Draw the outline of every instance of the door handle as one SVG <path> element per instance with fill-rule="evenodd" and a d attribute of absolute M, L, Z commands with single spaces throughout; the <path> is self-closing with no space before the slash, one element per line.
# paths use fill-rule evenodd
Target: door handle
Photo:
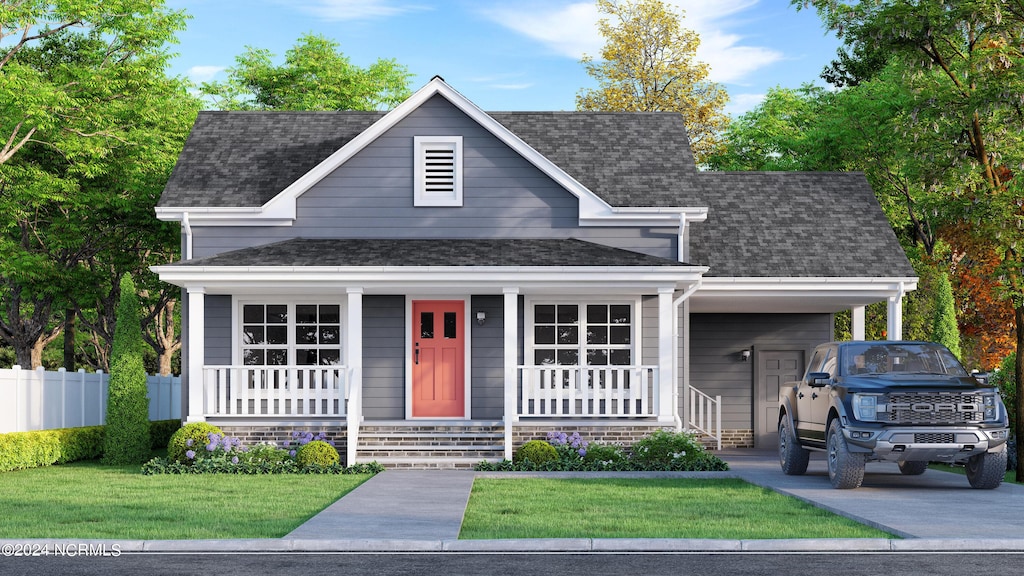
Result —
<path fill-rule="evenodd" d="M 812 393 L 812 397 L 811 395 L 812 400 L 818 398 L 818 394 L 816 393 Z"/>
<path fill-rule="evenodd" d="M 802 392 L 798 394 L 798 398 L 801 399 L 802 399 L 806 396 Z"/>
<path fill-rule="evenodd" d="M 418 365 L 419 363 L 419 354 L 420 356 L 419 342 L 414 345 L 416 346 L 415 351 L 415 364 Z"/>

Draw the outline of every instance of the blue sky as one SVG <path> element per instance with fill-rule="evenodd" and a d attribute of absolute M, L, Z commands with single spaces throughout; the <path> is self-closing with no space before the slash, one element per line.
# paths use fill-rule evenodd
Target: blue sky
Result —
<path fill-rule="evenodd" d="M 300 35 L 311 32 L 335 39 L 353 63 L 364 67 L 379 58 L 391 58 L 409 67 L 414 90 L 437 74 L 485 110 L 572 110 L 577 91 L 595 85 L 578 62 L 583 53 L 597 54 L 603 42 L 595 27 L 598 15 L 591 0 L 169 0 L 170 7 L 185 9 L 192 17 L 186 31 L 180 34 L 171 73 L 188 76 L 197 81 L 226 78 L 223 72 L 248 45 L 271 50 L 279 61 Z M 683 25 L 700 33 L 702 44 L 697 57 L 711 65 L 711 79 L 724 84 L 732 100 L 726 111 L 737 115 L 756 105 L 770 86 L 796 87 L 806 82 L 817 82 L 821 68 L 833 58 L 839 41 L 825 34 L 814 11 L 798 11 L 786 0 L 684 0 L 667 3 L 685 11 Z"/>

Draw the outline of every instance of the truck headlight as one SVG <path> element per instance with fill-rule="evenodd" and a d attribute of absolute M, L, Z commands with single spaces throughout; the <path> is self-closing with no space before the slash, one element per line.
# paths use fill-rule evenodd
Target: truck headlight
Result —
<path fill-rule="evenodd" d="M 983 419 L 986 421 L 996 421 L 999 417 L 998 404 L 996 395 L 992 394 L 982 396 L 984 414 Z"/>
<path fill-rule="evenodd" d="M 874 422 L 878 421 L 878 414 L 879 396 L 872 394 L 858 394 L 853 394 L 853 407 L 855 416 L 857 420 L 868 422 Z"/>

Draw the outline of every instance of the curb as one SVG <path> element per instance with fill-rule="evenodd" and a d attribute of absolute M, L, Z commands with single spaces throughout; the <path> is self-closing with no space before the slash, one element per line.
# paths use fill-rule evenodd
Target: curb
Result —
<path fill-rule="evenodd" d="M 1024 539 L 795 539 L 760 540 L 654 539 L 535 539 L 503 540 L 325 540 L 271 539 L 197 540 L 119 540 L 3 539 L 0 543 L 4 556 L 60 555 L 56 551 L 71 550 L 82 556 L 91 555 L 80 551 L 104 552 L 108 555 L 151 553 L 637 553 L 848 553 L 854 552 L 883 553 L 986 552 L 1024 552 Z M 39 554 L 28 553 L 34 550 L 43 551 Z"/>

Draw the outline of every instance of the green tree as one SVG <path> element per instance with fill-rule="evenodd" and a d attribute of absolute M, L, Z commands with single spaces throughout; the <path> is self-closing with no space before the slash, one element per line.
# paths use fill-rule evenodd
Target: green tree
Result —
<path fill-rule="evenodd" d="M 1019 202 L 1024 195 L 1024 183 L 1018 175 L 1024 166 L 1024 111 L 1019 104 L 1024 90 L 1024 5 L 1017 1 L 995 0 L 865 0 L 849 3 L 826 0 L 794 0 L 794 5 L 815 7 L 827 27 L 841 36 L 848 47 L 868 46 L 888 54 L 888 66 L 900 66 L 906 95 L 899 135 L 905 141 L 919 145 L 912 153 L 919 162 L 933 166 L 933 178 L 928 187 L 941 201 L 930 206 L 943 222 L 958 227 L 965 243 L 984 243 L 1001 259 L 994 279 L 1014 311 L 1017 353 L 1015 370 L 1017 383 L 1024 381 L 1024 209 Z M 1017 394 L 1016 411 L 1024 414 L 1024 394 Z M 1024 418 L 1017 418 L 1017 438 L 1024 436 Z M 1024 482 L 1024 467 L 1018 467 L 1017 479 Z M 1024 456 L 1024 444 L 1018 443 L 1018 457 Z"/>
<path fill-rule="evenodd" d="M 723 111 L 729 97 L 722 86 L 707 80 L 709 69 L 707 64 L 696 60 L 696 50 L 701 42 L 696 32 L 681 27 L 679 19 L 661 0 L 597 0 L 598 11 L 605 16 L 599 22 L 599 30 L 605 41 L 598 60 L 586 54 L 581 61 L 588 74 L 598 82 L 598 88 L 581 89 L 576 98 L 577 109 L 605 111 L 669 111 L 682 113 L 693 153 L 699 163 L 720 147 L 719 133 L 728 125 L 728 118 Z"/>
<path fill-rule="evenodd" d="M 136 287 L 130 276 L 125 273 L 120 282 L 120 298 L 117 310 L 117 323 L 114 336 L 102 462 L 109 464 L 140 464 L 149 457 L 151 449 L 149 430 L 147 382 L 143 361 L 143 344 Z"/>
<path fill-rule="evenodd" d="M 392 60 L 379 59 L 367 68 L 356 66 L 342 53 L 337 42 L 318 35 L 306 34 L 299 38 L 295 46 L 286 52 L 284 64 L 278 66 L 273 63 L 273 54 L 265 49 L 247 47 L 244 53 L 236 57 L 236 66 L 228 70 L 228 80 L 224 82 L 202 83 L 201 92 L 211 98 L 216 108 L 230 110 L 376 110 L 394 107 L 410 96 L 409 81 L 411 75 L 406 68 Z"/>
<path fill-rule="evenodd" d="M 105 208 L 115 202 L 148 209 L 138 196 L 138 181 L 131 178 L 153 167 L 153 150 L 166 143 L 165 126 L 156 124 L 163 110 L 185 95 L 182 83 L 170 80 L 163 74 L 169 57 L 164 48 L 184 26 L 184 13 L 166 9 L 160 0 L 73 0 L 65 2 L 17 2 L 0 5 L 0 302 L 0 334 L 14 349 L 18 364 L 38 367 L 44 345 L 58 336 L 67 312 L 93 283 L 85 264 L 99 249 L 103 238 L 92 225 L 106 215 Z M 112 191 L 97 185 L 103 178 L 118 183 Z"/>
<path fill-rule="evenodd" d="M 956 317 L 956 309 L 952 287 L 947 274 L 939 271 L 935 288 L 935 306 L 930 334 L 930 340 L 944 345 L 959 358 L 962 356 L 959 330 Z"/>

